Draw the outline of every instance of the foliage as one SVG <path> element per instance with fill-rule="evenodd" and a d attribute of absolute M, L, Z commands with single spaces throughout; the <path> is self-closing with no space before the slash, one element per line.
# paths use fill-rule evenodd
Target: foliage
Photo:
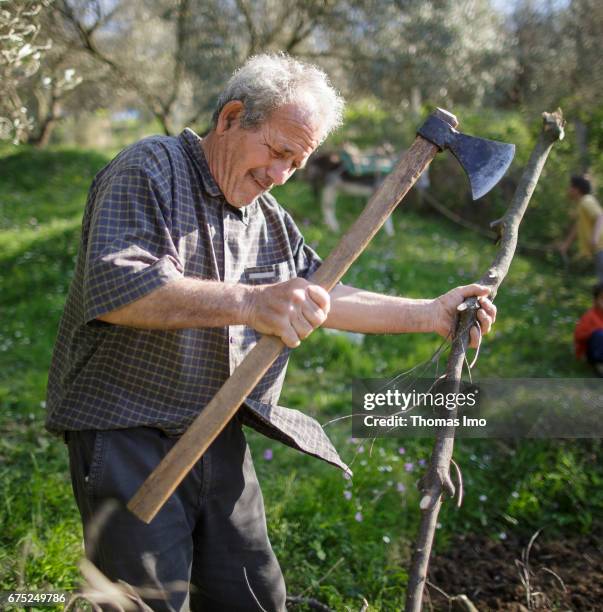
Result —
<path fill-rule="evenodd" d="M 195 0 L 128 2 L 121 0 L 106 4 L 97 0 L 56 0 L 55 12 L 63 22 L 54 27 L 75 51 L 107 69 L 103 78 L 115 84 L 130 104 L 133 97 L 158 119 L 168 133 L 207 116 L 227 76 L 249 56 L 262 52 L 285 51 L 318 63 L 327 69 L 337 86 L 353 100 L 371 94 L 391 105 L 416 111 L 422 102 L 441 105 L 462 104 L 473 107 L 544 103 L 557 104 L 574 91 L 594 92 L 582 67 L 593 66 L 598 76 L 601 64 L 597 55 L 601 13 L 591 0 L 574 0 L 570 9 L 560 5 L 547 11 L 532 9 L 532 3 L 518 2 L 507 20 L 490 0 L 428 2 L 420 0 L 401 2 L 362 0 L 337 0 L 304 2 L 264 0 L 228 2 Z M 589 109 L 597 102 L 588 94 Z"/>
<path fill-rule="evenodd" d="M 351 32 L 353 43 L 349 49 L 355 61 L 355 70 L 349 75 L 358 92 L 369 92 L 391 103 L 402 102 L 416 110 L 423 99 L 439 105 L 449 105 L 453 102 L 481 106 L 486 99 L 491 99 L 496 89 L 504 89 L 515 62 L 513 55 L 509 52 L 511 39 L 500 14 L 494 10 L 489 0 L 477 0 L 473 2 L 408 0 L 404 2 L 382 2 L 376 11 L 374 2 L 356 2 L 356 26 Z"/>
<path fill-rule="evenodd" d="M 43 428 L 46 375 L 57 326 L 74 265 L 81 213 L 90 180 L 108 158 L 96 153 L 64 150 L 41 152 L 22 147 L 18 154 L 7 154 L 0 165 L 0 296 L 3 315 L 0 325 L 0 479 L 4 498 L 0 508 L 0 590 L 22 584 L 32 588 L 73 588 L 78 580 L 76 561 L 82 555 L 79 519 L 70 489 L 66 453 L 62 441 L 48 435 Z M 315 597 L 338 610 L 359 608 L 364 596 L 375 610 L 401 609 L 410 549 L 419 515 L 415 484 L 430 450 L 430 440 L 380 440 L 375 444 L 349 439 L 350 426 L 345 420 L 325 428 L 356 475 L 350 482 L 339 471 L 251 432 L 249 437 L 264 492 L 271 538 L 287 579 L 289 593 Z M 436 544 L 437 555 L 458 531 L 484 531 L 495 539 L 518 535 L 525 538 L 544 525 L 546 533 L 588 531 L 603 513 L 601 450 L 600 441 L 524 441 L 511 444 L 476 440 L 460 440 L 454 456 L 464 472 L 465 502 L 459 510 L 449 501 L 444 506 Z M 497 298 L 500 320 L 484 345 L 473 376 L 584 377 L 590 372 L 572 359 L 571 336 L 575 317 L 590 304 L 589 279 L 568 274 L 540 259 L 518 256 Z M 439 220 L 401 210 L 395 216 L 396 236 L 388 239 L 381 231 L 367 252 L 347 274 L 345 281 L 369 289 L 418 297 L 436 295 L 457 284 L 474 280 L 490 257 L 492 247 L 473 234 Z M 281 403 L 313 415 L 322 423 L 350 413 L 350 383 L 353 377 L 397 374 L 429 359 L 440 340 L 426 335 L 358 337 L 319 330 L 294 352 Z M 337 238 L 320 226 L 320 212 L 306 185 L 293 180 L 275 194 L 291 210 L 307 238 L 324 256 L 333 246 Z M 361 208 L 361 200 L 347 197 L 340 208 L 343 224 L 347 227 Z"/>
<path fill-rule="evenodd" d="M 375 147 L 387 142 L 391 143 L 398 151 L 408 146 L 414 136 L 414 128 L 412 124 L 412 117 L 398 108 L 392 108 L 376 98 L 369 97 L 359 99 L 351 102 L 346 106 L 344 123 L 343 127 L 331 135 L 327 141 L 325 147 L 337 147 L 347 142 L 351 142 L 361 149 Z"/>
<path fill-rule="evenodd" d="M 576 159 L 571 164 L 576 172 L 601 173 L 601 146 L 596 144 L 601 125 L 599 92 L 603 83 L 603 5 L 596 0 L 576 0 L 546 3 L 520 0 L 504 7 L 493 0 L 434 1 L 416 0 L 316 0 L 300 3 L 293 0 L 228 1 L 174 0 L 55 0 L 42 12 L 26 8 L 47 5 L 50 0 L 2 3 L 4 17 L 16 25 L 10 38 L 2 34 L 3 82 L 9 85 L 5 102 L 17 116 L 3 123 L 5 133 L 45 146 L 56 123 L 68 117 L 69 127 L 84 122 L 82 111 L 136 109 L 144 121 L 153 120 L 164 133 L 175 133 L 187 124 L 206 128 L 217 96 L 232 71 L 254 53 L 285 51 L 322 66 L 349 100 L 358 129 L 352 138 L 360 145 L 385 137 L 396 145 L 408 142 L 413 132 L 403 118 L 412 115 L 414 123 L 427 106 L 440 105 L 477 116 L 503 110 L 525 114 L 536 123 L 540 112 L 563 106 Z M 388 132 L 389 123 L 382 119 L 378 131 L 364 130 L 361 107 L 371 98 L 403 130 Z M 563 225 L 558 215 L 542 208 L 533 227 L 544 225 L 550 237 Z M 566 158 L 551 172 L 569 165 L 568 145 L 556 154 Z M 494 212 L 506 193 L 487 204 Z M 555 194 L 567 178 L 558 174 Z M 43 52 L 50 38 L 54 48 Z M 457 201 L 465 196 L 456 190 Z M 31 76 L 40 62 L 41 70 Z"/>
<path fill-rule="evenodd" d="M 0 0 L 0 79 L 4 92 L 0 100 L 0 140 L 11 140 L 16 143 L 23 141 L 33 126 L 27 108 L 23 105 L 21 89 L 23 82 L 38 71 L 43 54 L 51 47 L 51 40 L 43 42 L 37 39 L 40 31 L 39 19 L 41 13 L 49 4 L 49 0 L 34 1 L 26 0 L 17 3 Z"/>
<path fill-rule="evenodd" d="M 321 28 L 341 30 L 346 14 L 342 9 L 343 2 L 324 2 L 317 0 L 306 2 L 264 0 L 252 3 L 245 0 L 236 2 L 189 0 L 150 0 L 143 2 L 115 1 L 109 4 L 94 0 L 57 0 L 55 9 L 70 44 L 75 51 L 91 59 L 95 65 L 106 69 L 105 79 L 110 81 L 117 87 L 124 98 L 144 108 L 158 120 L 165 133 L 173 133 L 184 126 L 207 120 L 224 83 L 233 70 L 254 53 L 280 51 L 301 54 L 317 51 Z"/>
<path fill-rule="evenodd" d="M 514 91 L 510 94 L 514 103 L 526 104 L 533 108 L 535 104 L 554 107 L 561 104 L 570 115 L 583 116 L 600 103 L 600 93 L 603 82 L 603 6 L 596 0 L 572 0 L 566 3 L 550 3 L 548 10 L 529 0 L 522 0 L 516 4 L 510 26 L 515 35 L 514 54 L 518 59 Z"/>

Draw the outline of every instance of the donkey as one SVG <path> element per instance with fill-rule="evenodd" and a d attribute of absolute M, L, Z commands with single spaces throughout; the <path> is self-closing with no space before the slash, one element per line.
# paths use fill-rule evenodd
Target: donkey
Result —
<path fill-rule="evenodd" d="M 338 194 L 341 193 L 369 198 L 396 164 L 401 154 L 395 154 L 392 145 L 386 143 L 380 147 L 370 151 L 361 151 L 353 145 L 347 143 L 340 151 L 320 152 L 310 158 L 306 167 L 305 178 L 310 183 L 316 198 L 320 198 L 324 222 L 333 231 L 339 231 L 339 225 L 336 215 L 336 202 Z M 424 171 L 417 183 L 417 189 L 427 189 L 429 185 L 428 171 Z M 391 216 L 383 226 L 388 236 L 393 236 L 395 232 Z"/>

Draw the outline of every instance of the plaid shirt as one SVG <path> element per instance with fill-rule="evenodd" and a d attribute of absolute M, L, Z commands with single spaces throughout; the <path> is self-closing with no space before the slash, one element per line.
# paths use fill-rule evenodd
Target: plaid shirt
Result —
<path fill-rule="evenodd" d="M 61 320 L 50 369 L 47 394 L 47 428 L 52 432 L 89 429 L 115 429 L 140 426 L 156 427 L 173 436 L 181 435 L 259 339 L 259 333 L 244 325 L 174 330 L 145 330 L 108 324 L 96 318 L 142 297 L 175 278 L 190 277 L 251 284 L 282 282 L 296 276 L 309 277 L 320 265 L 321 259 L 306 243 L 289 214 L 267 193 L 240 210 L 227 203 L 211 174 L 197 135 L 188 128 L 178 137 L 150 137 L 122 151 L 93 181 L 84 213 L 81 240 L 75 272 Z M 277 404 L 285 375 L 289 350 L 285 348 L 237 414 L 242 421 L 265 435 L 347 470 L 321 426 L 312 418 Z"/>

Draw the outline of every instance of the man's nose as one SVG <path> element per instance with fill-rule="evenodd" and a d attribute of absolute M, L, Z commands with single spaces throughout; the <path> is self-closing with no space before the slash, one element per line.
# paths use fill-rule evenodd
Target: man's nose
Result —
<path fill-rule="evenodd" d="M 286 182 L 293 172 L 292 167 L 290 162 L 286 160 L 276 160 L 267 168 L 267 173 L 273 184 L 277 185 L 281 185 Z"/>

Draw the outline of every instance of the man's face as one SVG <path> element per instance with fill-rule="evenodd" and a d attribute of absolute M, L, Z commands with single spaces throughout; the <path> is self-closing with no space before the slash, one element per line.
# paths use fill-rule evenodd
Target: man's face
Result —
<path fill-rule="evenodd" d="M 227 201 L 232 205 L 238 207 L 246 206 L 261 194 L 269 190 L 272 186 L 284 184 L 292 175 L 296 169 L 304 166 L 308 158 L 318 145 L 321 133 L 319 128 L 298 105 L 291 104 L 282 107 L 273 112 L 268 120 L 255 129 L 243 129 L 239 123 L 240 112 L 235 112 L 217 128 L 216 132 L 220 139 L 221 152 L 217 155 L 219 162 L 212 164 L 212 172 Z M 240 111 L 244 108 L 240 104 Z"/>
<path fill-rule="evenodd" d="M 596 308 L 602 311 L 603 311 L 603 293 L 599 293 L 599 294 L 594 300 L 594 304 Z"/>

